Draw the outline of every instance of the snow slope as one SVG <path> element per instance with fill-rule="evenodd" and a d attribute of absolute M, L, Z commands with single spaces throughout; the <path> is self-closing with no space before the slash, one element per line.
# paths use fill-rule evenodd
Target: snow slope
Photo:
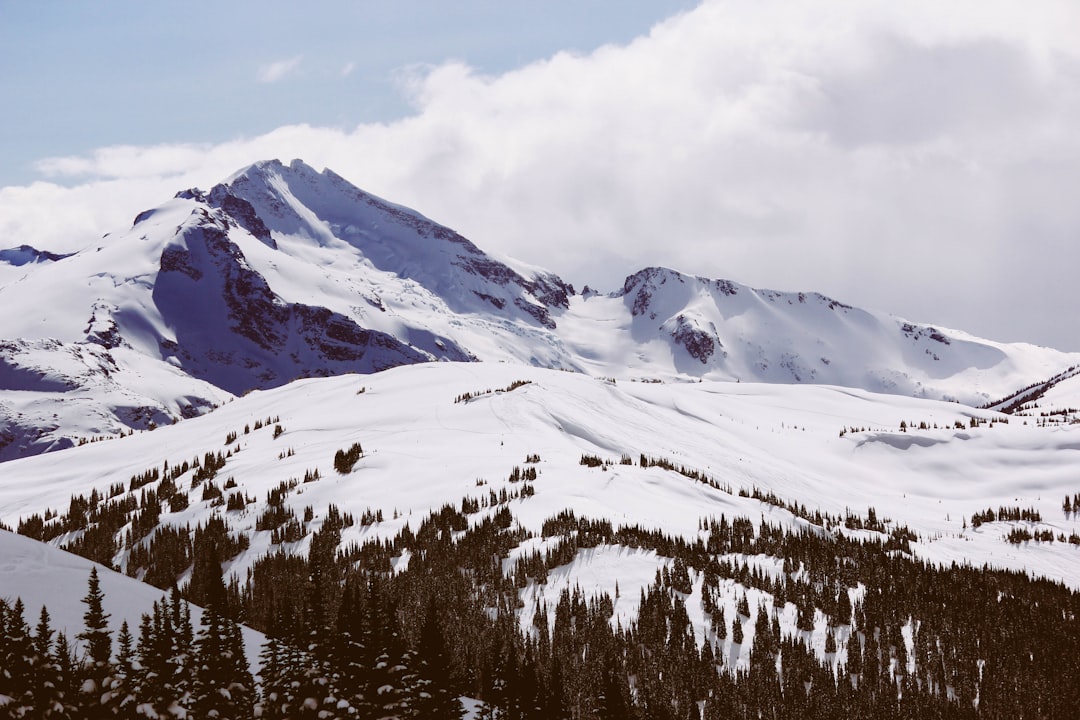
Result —
<path fill-rule="evenodd" d="M 118 434 L 198 414 L 238 394 L 282 385 L 297 378 L 379 370 L 433 360 L 501 362 L 582 371 L 599 377 L 731 380 L 760 382 L 830 384 L 981 405 L 1080 362 L 1080 356 L 1024 345 L 996 343 L 851 307 L 813 293 L 779 293 L 653 267 L 634 274 L 614 293 L 577 292 L 554 274 L 488 255 L 468 240 L 416 212 L 365 193 L 329 170 L 318 172 L 298 160 L 259 162 L 208 191 L 186 190 L 159 207 L 138 214 L 132 226 L 68 257 L 20 246 L 0 254 L 0 460 L 60 448 L 89 437 Z"/>
<path fill-rule="evenodd" d="M 594 358 L 596 371 L 626 367 L 648 373 L 650 368 L 670 368 L 682 376 L 763 382 L 833 384 L 891 393 L 952 400 L 982 405 L 1000 388 L 1015 389 L 1026 378 L 1063 369 L 1071 356 L 1044 348 L 996 343 L 951 330 L 921 325 L 888 315 L 855 308 L 816 293 L 789 293 L 751 288 L 731 281 L 700 278 L 664 268 L 648 268 L 626 279 L 623 289 L 608 296 L 589 295 L 573 310 L 574 326 L 564 321 L 564 334 L 574 356 Z M 619 332 L 602 334 L 595 331 L 595 325 L 619 328 Z M 614 333 L 622 340 L 616 345 L 609 341 Z"/>
<path fill-rule="evenodd" d="M 1078 490 L 1075 470 L 1080 454 L 1080 426 L 1043 427 L 957 404 L 835 387 L 742 383 L 613 383 L 576 374 L 502 364 L 440 364 L 401 367 L 374 375 L 303 380 L 278 389 L 250 393 L 203 417 L 129 437 L 5 463 L 0 481 L 0 520 L 14 527 L 22 517 L 51 508 L 64 511 L 72 494 L 107 489 L 149 469 L 224 450 L 228 433 L 238 433 L 218 482 L 231 477 L 239 490 L 259 501 L 230 513 L 201 500 L 201 490 L 192 490 L 188 509 L 162 515 L 162 522 L 193 525 L 217 513 L 252 537 L 251 548 L 229 568 L 239 574 L 271 546 L 270 532 L 253 529 L 269 489 L 318 469 L 321 480 L 300 484 L 285 501 L 300 515 L 311 505 L 317 530 L 331 502 L 359 517 L 365 510 L 382 510 L 385 522 L 345 529 L 342 542 L 391 535 L 445 504 L 517 487 L 508 477 L 531 453 L 541 456 L 534 496 L 510 503 L 514 516 L 528 529 L 539 530 L 543 520 L 569 507 L 581 515 L 694 537 L 702 517 L 745 515 L 790 525 L 804 523 L 788 511 L 738 493 L 755 488 L 832 515 L 865 514 L 870 506 L 893 527 L 906 524 L 920 536 L 913 550 L 926 559 L 1027 570 L 1077 586 L 1080 575 L 1080 548 L 1063 542 L 1010 545 L 1002 539 L 1015 523 L 996 522 L 970 528 L 973 513 L 1002 506 L 1038 509 L 1043 522 L 1024 526 L 1066 535 L 1080 531 L 1080 518 L 1062 513 L 1061 498 Z M 636 464 L 641 453 L 704 472 L 730 492 L 697 483 L 676 472 Z M 366 453 L 350 474 L 340 475 L 332 468 L 334 453 L 359 441 Z M 605 469 L 581 466 L 583 453 L 614 462 Z M 272 416 L 283 432 L 275 439 L 270 428 L 249 429 Z M 191 479 L 185 474 L 176 483 L 186 491 Z M 464 403 L 453 400 L 467 392 L 477 395 Z M 624 453 L 635 463 L 619 465 Z M 529 382 L 505 392 L 516 380 Z M 914 429 L 900 432 L 901 421 Z M 293 548 L 304 552 L 306 539 Z"/>
<path fill-rule="evenodd" d="M 50 615 L 52 628 L 62 634 L 66 634 L 73 647 L 81 648 L 83 643 L 75 637 L 84 630 L 83 616 L 87 607 L 81 600 L 87 595 L 87 583 L 93 563 L 80 557 L 7 531 L 0 530 L 0 596 L 12 601 L 21 597 L 25 607 L 24 617 L 32 628 L 37 622 L 42 606 L 46 607 Z M 162 591 L 98 565 L 99 580 L 104 597 L 103 608 L 110 616 L 108 622 L 114 641 L 122 623 L 126 621 L 133 636 L 137 637 L 142 614 L 152 614 L 152 605 L 163 598 Z M 243 627 L 245 651 L 252 668 L 258 668 L 258 657 L 264 638 L 262 633 Z M 200 626 L 203 609 L 192 605 L 192 623 L 197 633 Z"/>

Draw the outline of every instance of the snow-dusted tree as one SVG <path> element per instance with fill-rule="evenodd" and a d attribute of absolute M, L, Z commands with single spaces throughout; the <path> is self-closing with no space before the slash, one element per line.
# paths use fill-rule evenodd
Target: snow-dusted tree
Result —
<path fill-rule="evenodd" d="M 18 718 L 25 717 L 34 709 L 34 699 L 32 691 L 32 678 L 34 649 L 28 626 L 25 622 L 23 601 L 18 598 L 12 606 L 0 598 L 0 712 L 6 717 Z"/>
<path fill-rule="evenodd" d="M 420 634 L 419 643 L 415 659 L 415 678 L 413 690 L 413 709 L 418 717 L 445 718 L 449 720 L 458 720 L 464 716 L 458 693 L 454 691 L 451 672 L 451 664 L 447 654 L 445 639 L 433 600 L 431 601 Z"/>
<path fill-rule="evenodd" d="M 251 717 L 254 694 L 254 684 L 243 650 L 243 643 L 238 626 L 220 613 L 217 607 L 212 606 L 204 612 L 196 646 L 191 708 L 195 717 L 228 720 Z"/>
<path fill-rule="evenodd" d="M 33 652 L 31 672 L 31 690 L 36 710 L 35 717 L 46 718 L 59 718 L 68 717 L 67 704 L 72 698 L 65 698 L 65 684 L 61 675 L 61 670 L 53 653 L 53 638 L 54 632 L 51 627 L 51 618 L 43 605 L 33 639 Z"/>
<path fill-rule="evenodd" d="M 88 584 L 88 593 L 81 601 L 87 605 L 87 609 L 84 615 L 85 630 L 77 636 L 86 643 L 88 662 L 107 666 L 111 656 L 111 637 L 108 630 L 108 622 L 109 614 L 105 613 L 103 607 L 104 595 L 100 587 L 100 582 L 96 566 L 91 569 Z"/>
<path fill-rule="evenodd" d="M 282 640 L 269 634 L 260 654 L 262 687 L 261 697 L 256 707 L 258 716 L 265 720 L 281 720 L 289 717 L 295 710 L 295 691 L 292 680 L 295 671 L 297 651 Z"/>
<path fill-rule="evenodd" d="M 126 620 L 122 624 L 117 639 L 117 656 L 109 684 L 105 703 L 116 717 L 127 718 L 134 718 L 137 704 L 136 691 L 136 682 L 134 662 L 134 640 Z"/>
<path fill-rule="evenodd" d="M 58 677 L 63 698 L 64 710 L 59 716 L 64 717 L 70 716 L 75 717 L 79 700 L 76 681 L 77 671 L 77 666 L 73 651 L 66 634 L 60 633 L 56 640 L 53 655 L 53 660 L 58 670 Z"/>
<path fill-rule="evenodd" d="M 192 630 L 190 619 L 190 609 L 182 602 L 174 589 L 170 600 L 163 599 L 154 603 L 152 616 L 143 614 L 138 645 L 137 697 L 139 714 L 152 717 L 180 717 L 186 715 L 190 692 Z"/>
<path fill-rule="evenodd" d="M 106 716 L 104 704 L 108 702 L 108 689 L 111 683 L 111 671 L 112 639 L 108 629 L 108 615 L 103 608 L 104 594 L 101 589 L 97 569 L 94 565 L 89 576 L 87 595 L 81 600 L 87 607 L 83 617 L 85 630 L 77 636 L 86 644 L 86 656 L 82 669 L 82 682 L 79 689 L 82 696 L 83 711 L 88 718 Z"/>

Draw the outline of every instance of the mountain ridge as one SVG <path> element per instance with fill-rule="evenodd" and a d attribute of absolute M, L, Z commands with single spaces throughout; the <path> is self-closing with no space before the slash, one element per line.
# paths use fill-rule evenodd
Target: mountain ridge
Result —
<path fill-rule="evenodd" d="M 510 713 L 551 700 L 538 717 L 586 716 L 722 718 L 747 714 L 1020 716 L 1034 708 L 1072 717 L 1076 699 L 1056 688 L 1077 678 L 1080 500 L 1074 474 L 1080 445 L 1080 377 L 1075 356 L 1030 346 L 1002 344 L 844 304 L 816 293 L 776 292 L 650 266 L 607 294 L 575 290 L 553 274 L 501 261 L 416 212 L 368 197 L 331 172 L 272 161 L 251 166 L 208 192 L 189 190 L 136 218 L 134 226 L 72 256 L 0 268 L 0 398 L 0 602 L 22 594 L 35 607 L 57 592 L 56 617 L 67 630 L 77 627 L 86 570 L 93 562 L 127 574 L 106 574 L 115 620 L 136 618 L 164 587 L 266 632 L 260 712 L 292 717 L 297 707 L 374 717 L 370 701 L 399 697 L 412 716 L 458 716 L 418 710 L 425 698 L 469 696 L 470 717 Z M 160 677 L 151 646 L 161 646 L 167 674 L 197 677 L 212 653 L 199 648 L 194 670 L 144 615 L 135 678 Z M 439 655 L 462 676 L 425 679 L 424 666 Z M 200 706 L 178 685 L 163 714 Z M 0 603 L 0 630 L 16 627 L 14 606 Z M 248 668 L 262 638 L 248 631 Z M 37 667 L 38 660 L 16 654 L 15 667 Z"/>
<path fill-rule="evenodd" d="M 403 364 L 433 361 L 498 361 L 557 368 L 601 376 L 831 384 L 981 405 L 1080 362 L 1080 355 L 1023 345 L 995 343 L 853 307 L 816 293 L 782 293 L 651 266 L 627 277 L 622 288 L 610 293 L 578 292 L 554 273 L 494 258 L 457 233 L 414 211 L 364 192 L 330 170 L 317 171 L 296 159 L 288 165 L 273 159 L 252 164 L 205 192 L 189 188 L 159 207 L 137 214 L 132 227 L 68 257 L 25 248 L 0 256 L 0 301 L 13 310 L 0 319 L 0 379 L 0 422 L 0 460 L 67 446 L 91 437 L 148 428 L 201 412 L 252 389 L 278 386 L 296 378 L 382 370 Z M 49 357 L 49 347 L 68 356 L 95 354 L 130 390 L 122 405 L 107 392 L 94 399 L 96 384 L 61 369 L 69 360 Z M 176 393 L 132 391 L 149 377 L 170 377 Z M 78 419 L 56 409 L 79 392 L 83 409 Z M 42 378 L 29 391 L 13 379 L 28 373 Z"/>

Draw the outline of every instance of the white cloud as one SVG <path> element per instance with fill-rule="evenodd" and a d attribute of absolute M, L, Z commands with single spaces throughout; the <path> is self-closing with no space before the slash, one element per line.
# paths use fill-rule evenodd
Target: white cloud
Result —
<path fill-rule="evenodd" d="M 348 62 L 341 68 L 340 75 L 343 77 L 347 77 L 353 73 L 356 67 L 355 62 Z"/>
<path fill-rule="evenodd" d="M 258 81 L 264 83 L 275 83 L 296 70 L 299 66 L 302 60 L 302 56 L 296 56 L 291 58 L 277 61 L 260 66 L 257 75 Z"/>
<path fill-rule="evenodd" d="M 894 3 L 838 0 L 808 4 L 795 0 L 718 0 L 671 19 L 625 47 L 607 46 L 587 55 L 562 54 L 500 76 L 482 76 L 460 62 L 407 72 L 402 82 L 416 112 L 405 120 L 344 130 L 296 126 L 211 147 L 105 148 L 87 157 L 54 159 L 41 163 L 50 176 L 82 179 L 73 189 L 49 185 L 0 189 L 0 237 L 39 237 L 46 247 L 113 228 L 186 186 L 209 186 L 256 159 L 301 157 L 314 166 L 329 166 L 363 188 L 413 207 L 459 230 L 483 247 L 551 268 L 576 283 L 611 288 L 643 264 L 668 264 L 688 271 L 785 289 L 818 290 L 849 301 L 1006 340 L 1027 339 L 1080 351 L 1080 315 L 1061 310 L 1073 306 L 1074 268 L 1080 264 L 1080 210 L 1074 196 L 1080 179 L 1080 53 L 1070 29 L 1080 26 L 1080 6 L 1063 0 L 1025 7 L 984 1 Z"/>

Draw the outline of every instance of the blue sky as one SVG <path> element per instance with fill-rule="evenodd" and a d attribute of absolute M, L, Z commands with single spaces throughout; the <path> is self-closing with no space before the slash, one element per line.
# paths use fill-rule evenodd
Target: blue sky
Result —
<path fill-rule="evenodd" d="M 54 251 L 78 250 L 187 187 L 207 188 L 258 159 L 301 159 L 454 228 L 485 250 L 551 269 L 576 285 L 611 291 L 642 266 L 658 265 L 779 290 L 820 292 L 842 301 L 1003 341 L 1026 341 L 1080 352 L 1080 318 L 1075 269 L 1080 262 L 1080 43 L 1080 2 L 1048 0 L 1022 6 L 1009 0 L 763 0 L 518 2 L 106 3 L 0 1 L 0 248 L 26 243 Z"/>
<path fill-rule="evenodd" d="M 673 0 L 606 0 L 530 2 L 519 0 L 463 0 L 451 3 L 423 0 L 384 2 L 286 2 L 281 0 L 173 3 L 118 1 L 104 3 L 1 0 L 0 9 L 0 92 L 5 108 L 0 121 L 0 186 L 36 179 L 35 162 L 52 156 L 82 154 L 107 145 L 173 142 L 217 142 L 264 133 L 284 125 L 300 123 L 348 128 L 364 122 L 389 121 L 409 114 L 410 108 L 397 80 L 408 68 L 460 60 L 484 73 L 501 73 L 562 51 L 587 52 L 607 43 L 627 43 L 667 16 L 694 6 L 694 2 Z"/>

